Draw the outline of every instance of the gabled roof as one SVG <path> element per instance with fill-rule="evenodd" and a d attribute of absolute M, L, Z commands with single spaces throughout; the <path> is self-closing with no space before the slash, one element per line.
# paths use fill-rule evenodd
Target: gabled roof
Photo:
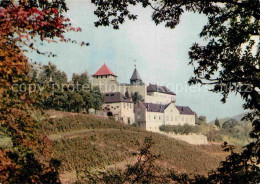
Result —
<path fill-rule="evenodd" d="M 123 102 L 132 103 L 132 99 L 131 97 L 129 98 L 125 97 L 122 93 L 118 92 L 112 92 L 108 93 L 105 93 L 104 96 L 104 102 L 106 103 L 110 103 Z"/>
<path fill-rule="evenodd" d="M 142 102 L 143 106 L 144 105 L 148 112 L 156 112 L 163 113 L 164 111 L 171 103 L 170 103 L 166 105 L 157 104 L 151 103 Z"/>
<path fill-rule="evenodd" d="M 156 92 L 168 94 L 173 95 L 177 95 L 165 86 L 161 86 L 154 84 L 149 84 L 149 86 L 147 88 L 147 92 Z"/>
<path fill-rule="evenodd" d="M 196 113 L 194 112 L 187 106 L 177 106 L 175 107 L 179 110 L 180 114 L 193 115 Z"/>
<path fill-rule="evenodd" d="M 91 76 L 102 76 L 109 75 L 116 76 L 107 66 L 105 63 L 96 73 Z"/>
<path fill-rule="evenodd" d="M 150 112 L 155 112 L 164 113 L 165 109 L 167 109 L 171 103 L 165 105 L 150 103 L 142 102 L 142 103 L 149 113 Z M 196 113 L 194 112 L 187 106 L 175 106 L 178 110 L 181 113 L 179 114 L 193 115 Z"/>
<path fill-rule="evenodd" d="M 136 68 L 135 69 L 133 73 L 131 79 L 130 77 L 130 81 L 135 81 L 140 80 L 141 81 L 142 80 Z"/>

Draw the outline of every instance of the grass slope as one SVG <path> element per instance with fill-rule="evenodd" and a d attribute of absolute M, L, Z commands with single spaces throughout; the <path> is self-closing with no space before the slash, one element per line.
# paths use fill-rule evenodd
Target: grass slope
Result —
<path fill-rule="evenodd" d="M 174 169 L 178 172 L 185 172 L 189 174 L 205 174 L 209 171 L 219 166 L 220 161 L 224 159 L 226 155 L 218 145 L 193 145 L 180 141 L 155 133 L 148 132 L 134 127 L 121 124 L 112 120 L 99 118 L 98 117 L 81 114 L 54 112 L 48 112 L 52 118 L 49 124 L 44 125 L 45 131 L 53 141 L 53 155 L 62 161 L 62 170 L 65 172 L 75 172 L 75 170 L 83 171 L 88 169 L 92 170 L 97 169 L 126 160 L 134 156 L 132 153 L 138 151 L 145 138 L 151 136 L 156 144 L 153 147 L 153 152 L 161 155 L 159 162 L 161 166 Z"/>

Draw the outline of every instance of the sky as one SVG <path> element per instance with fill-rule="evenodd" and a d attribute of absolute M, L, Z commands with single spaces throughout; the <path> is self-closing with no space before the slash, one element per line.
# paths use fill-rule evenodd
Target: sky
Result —
<path fill-rule="evenodd" d="M 56 65 L 61 70 L 66 72 L 69 78 L 75 73 L 81 73 L 86 71 L 91 75 L 95 73 L 104 63 L 117 75 L 119 83 L 127 83 L 132 75 L 135 63 L 143 81 L 147 84 L 152 83 L 167 86 L 176 93 L 176 104 L 181 105 L 188 106 L 199 115 L 206 115 L 209 122 L 215 118 L 230 117 L 244 112 L 242 106 L 243 102 L 239 95 L 231 95 L 224 105 L 220 100 L 222 95 L 210 92 L 206 87 L 194 86 L 188 86 L 187 82 L 193 74 L 193 67 L 188 65 L 189 61 L 188 52 L 193 43 L 205 43 L 207 42 L 198 36 L 208 19 L 203 15 L 191 13 L 184 13 L 181 18 L 181 23 L 174 29 L 165 28 L 164 25 L 156 26 L 151 19 L 152 10 L 148 8 L 136 7 L 130 9 L 139 16 L 136 21 L 127 21 L 121 26 L 119 30 L 115 30 L 110 27 L 103 27 L 95 28 L 94 23 L 97 19 L 94 14 L 95 6 L 90 3 L 90 0 L 67 0 L 67 4 L 69 8 L 68 14 L 74 26 L 82 28 L 82 32 L 72 32 L 65 34 L 73 40 L 89 42 L 91 46 L 85 47 L 80 47 L 79 45 L 68 43 L 45 43 L 42 45 L 38 42 L 38 47 L 42 50 L 50 51 L 58 56 L 54 58 L 50 58 L 32 53 L 27 56 L 39 63 L 46 64 L 50 61 Z"/>

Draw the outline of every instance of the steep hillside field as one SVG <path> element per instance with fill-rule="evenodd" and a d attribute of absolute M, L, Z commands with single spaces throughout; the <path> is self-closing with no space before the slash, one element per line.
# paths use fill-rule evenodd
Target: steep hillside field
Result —
<path fill-rule="evenodd" d="M 219 145 L 203 145 L 199 146 L 193 145 L 180 141 L 155 133 L 148 132 L 140 129 L 107 119 L 83 114 L 66 113 L 51 111 L 53 112 L 47 112 L 50 116 L 50 124 L 44 125 L 45 131 L 50 139 L 53 140 L 53 150 L 54 156 L 62 161 L 62 172 L 71 173 L 76 171 L 92 170 L 106 168 L 110 165 L 116 164 L 117 166 L 126 164 L 130 162 L 134 162 L 134 158 L 133 153 L 138 151 L 146 137 L 151 137 L 155 143 L 153 147 L 153 152 L 161 155 L 159 162 L 162 167 L 175 169 L 178 172 L 185 172 L 189 174 L 205 174 L 209 171 L 219 166 L 220 161 L 224 159 L 227 153 L 224 153 Z"/>

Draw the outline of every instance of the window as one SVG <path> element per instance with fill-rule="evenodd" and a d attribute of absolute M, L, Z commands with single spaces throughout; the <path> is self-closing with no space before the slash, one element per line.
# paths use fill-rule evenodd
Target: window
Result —
<path fill-rule="evenodd" d="M 177 121 L 177 115 L 175 118 L 175 121 Z"/>
<path fill-rule="evenodd" d="M 156 120 L 156 115 L 154 115 L 154 120 Z"/>
<path fill-rule="evenodd" d="M 171 116 L 171 121 L 173 121 L 173 116 Z"/>
<path fill-rule="evenodd" d="M 119 108 L 119 106 L 116 107 Z"/>

